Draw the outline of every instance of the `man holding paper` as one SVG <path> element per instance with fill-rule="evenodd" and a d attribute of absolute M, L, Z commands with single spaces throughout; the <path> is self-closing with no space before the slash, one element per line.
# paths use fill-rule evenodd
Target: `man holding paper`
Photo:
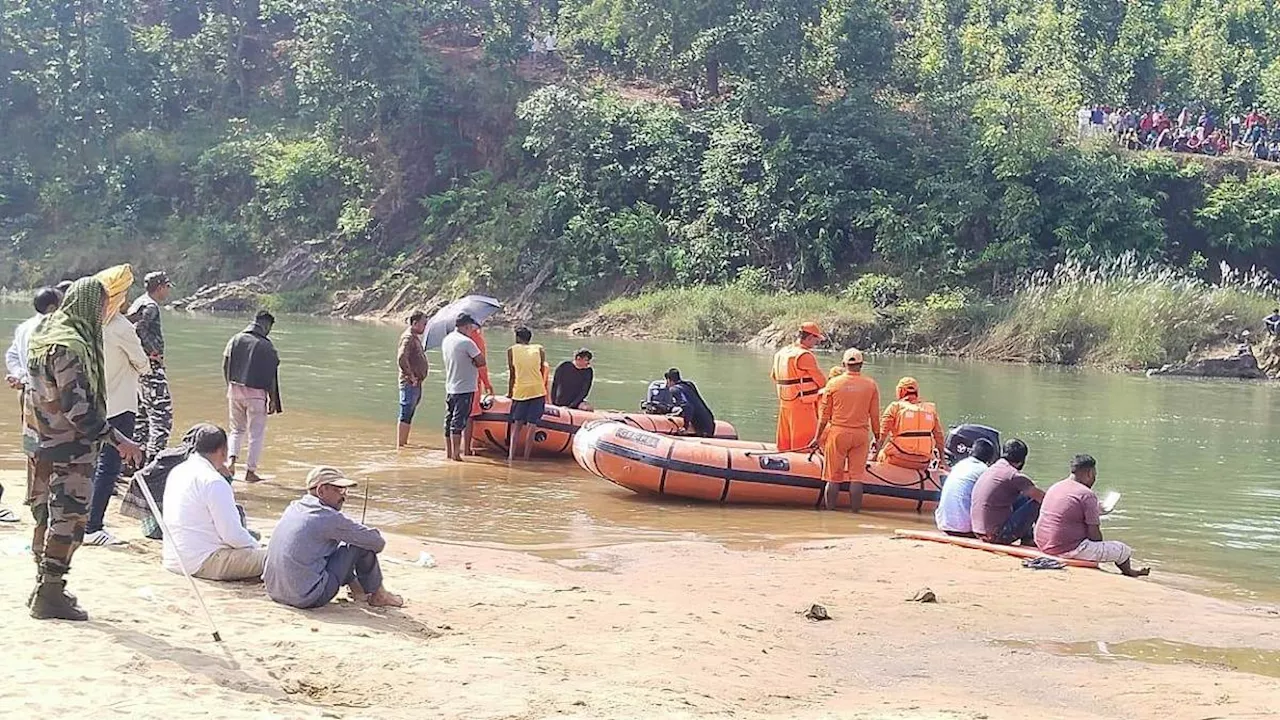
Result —
<path fill-rule="evenodd" d="M 1114 562 L 1125 577 L 1140 577 L 1149 575 L 1150 568 L 1134 569 L 1131 565 L 1132 548 L 1121 542 L 1104 540 L 1100 527 L 1100 517 L 1104 513 L 1092 488 L 1097 479 L 1096 462 L 1093 457 L 1081 454 L 1072 459 L 1070 476 L 1051 486 L 1045 494 L 1038 522 L 1035 527 L 1035 542 L 1039 549 L 1047 554 L 1061 557 L 1098 562 Z"/>

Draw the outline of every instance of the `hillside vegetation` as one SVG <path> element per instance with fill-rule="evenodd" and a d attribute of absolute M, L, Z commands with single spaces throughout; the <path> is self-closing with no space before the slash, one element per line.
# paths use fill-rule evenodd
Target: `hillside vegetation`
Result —
<path fill-rule="evenodd" d="M 1015 0 L 447 0 L 15 0 L 0 5 L 0 221 L 5 285 L 24 287 L 128 259 L 144 269 L 167 265 L 186 289 L 250 274 L 304 242 L 319 256 L 322 272 L 288 297 L 301 309 L 325 310 L 335 291 L 365 290 L 357 310 L 476 290 L 513 296 L 528 290 L 537 306 L 556 313 L 639 292 L 674 288 L 681 313 L 702 288 L 747 288 L 756 296 L 789 298 L 784 318 L 811 302 L 830 302 L 866 272 L 891 279 L 907 306 L 987 317 L 989 306 L 1064 261 L 1092 268 L 1124 254 L 1139 266 L 1157 262 L 1193 276 L 1229 264 L 1268 266 L 1280 241 L 1280 177 L 1260 165 L 1226 161 L 1203 163 L 1074 142 L 1074 112 L 1086 101 L 1127 105 L 1199 103 L 1225 112 L 1258 106 L 1280 111 L 1280 8 L 1260 0 L 1135 0 L 1131 2 Z M 530 39 L 554 35 L 554 52 L 530 54 Z M 871 310 L 850 300 L 850 324 L 871 318 Z M 734 300 L 731 313 L 766 312 Z M 728 327 L 726 337 L 760 329 Z"/>

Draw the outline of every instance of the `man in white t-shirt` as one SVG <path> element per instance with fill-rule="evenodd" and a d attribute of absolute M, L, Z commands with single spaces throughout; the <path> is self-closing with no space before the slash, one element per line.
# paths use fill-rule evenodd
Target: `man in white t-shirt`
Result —
<path fill-rule="evenodd" d="M 935 521 L 938 529 L 949 535 L 971 538 L 975 536 L 972 530 L 971 509 L 973 488 L 980 477 L 996 458 L 996 447 L 986 438 L 978 438 L 970 451 L 970 456 L 958 461 L 945 478 L 938 506 L 935 511 Z"/>
<path fill-rule="evenodd" d="M 163 566 L 175 574 L 184 569 L 195 577 L 211 580 L 242 580 L 262 577 L 267 552 L 243 525 L 234 498 L 226 465 L 228 458 L 228 438 L 225 431 L 213 425 L 205 425 L 194 433 L 192 455 L 171 471 L 166 481 L 162 510 L 167 530 L 164 537 Z"/>
<path fill-rule="evenodd" d="M 19 391 L 19 406 L 23 403 L 22 391 L 28 380 L 27 358 L 29 341 L 32 333 L 41 320 L 59 307 L 63 294 L 54 287 L 46 287 L 36 291 L 33 302 L 37 314 L 19 324 L 15 330 L 12 343 L 5 353 L 7 373 L 6 380 L 9 387 Z M 8 508 L 0 507 L 0 523 L 15 523 L 19 521 L 17 514 Z M 4 497 L 4 488 L 0 484 L 0 498 Z"/>
<path fill-rule="evenodd" d="M 479 368 L 485 366 L 485 358 L 476 343 L 465 334 L 477 328 L 478 324 L 469 314 L 461 314 L 456 321 L 455 330 L 444 337 L 441 348 L 445 373 L 446 410 L 444 422 L 447 454 L 451 460 L 461 461 L 464 454 L 462 435 L 471 411 L 474 393 L 478 391 Z"/>

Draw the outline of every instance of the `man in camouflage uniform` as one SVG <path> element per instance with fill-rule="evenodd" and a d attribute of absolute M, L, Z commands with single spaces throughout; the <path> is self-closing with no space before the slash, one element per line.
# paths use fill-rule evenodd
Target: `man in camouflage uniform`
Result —
<path fill-rule="evenodd" d="M 156 271 L 146 275 L 144 279 L 146 293 L 133 302 L 127 313 L 128 319 L 134 323 L 143 348 L 150 360 L 150 372 L 139 377 L 139 410 L 134 435 L 135 441 L 144 447 L 145 457 L 143 464 L 153 458 L 166 448 L 173 426 L 172 402 L 164 360 L 165 347 L 160 318 L 160 305 L 168 301 L 171 291 L 171 283 L 165 271 Z"/>
<path fill-rule="evenodd" d="M 39 323 L 31 338 L 28 353 L 29 382 L 25 391 L 24 449 L 29 459 L 27 502 L 37 523 L 31 545 L 38 568 L 36 588 L 29 601 L 32 618 L 45 619 L 87 620 L 88 616 L 65 590 L 65 575 L 70 569 L 71 558 L 83 539 L 92 487 L 92 478 L 101 442 L 109 442 L 125 459 L 139 461 L 141 448 L 107 424 L 105 401 L 102 326 L 107 297 L 103 284 L 92 278 L 82 278 L 71 285 L 60 308 Z"/>

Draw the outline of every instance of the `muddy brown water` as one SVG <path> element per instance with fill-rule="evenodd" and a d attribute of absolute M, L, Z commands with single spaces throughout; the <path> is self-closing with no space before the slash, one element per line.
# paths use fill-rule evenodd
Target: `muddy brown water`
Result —
<path fill-rule="evenodd" d="M 270 517 L 295 496 L 310 465 L 334 464 L 361 478 L 368 488 L 369 523 L 426 539 L 517 549 L 559 558 L 590 558 L 590 548 L 625 542 L 696 539 L 749 548 L 930 524 L 931 517 L 830 514 L 804 509 L 729 507 L 642 498 L 585 473 L 569 458 L 537 460 L 511 468 L 495 457 L 454 465 L 443 460 L 441 423 L 443 391 L 438 352 L 429 354 L 433 368 L 414 430 L 415 448 L 395 451 L 397 326 L 289 317 L 280 320 L 273 336 L 281 353 L 285 414 L 271 418 L 262 470 L 272 482 L 236 488 L 255 516 Z M 870 356 L 867 370 L 889 397 L 900 375 L 912 374 L 949 424 L 980 421 L 1027 440 L 1032 450 L 1027 471 L 1043 486 L 1064 476 L 1072 453 L 1088 452 L 1099 458 L 1099 492 L 1114 489 L 1124 493 L 1119 509 L 1103 523 L 1107 536 L 1128 541 L 1161 572 L 1209 579 L 1217 591 L 1255 598 L 1280 598 L 1280 474 L 1274 463 L 1280 456 L 1280 389 L 1269 384 L 1148 378 L 1086 370 L 976 363 L 959 360 Z M 596 381 L 590 398 L 599 408 L 636 409 L 648 382 L 673 365 L 696 382 L 719 417 L 734 422 L 743 438 L 771 440 L 776 415 L 765 352 L 710 345 L 576 338 L 539 332 L 554 365 L 585 343 L 595 352 Z M 227 422 L 219 359 L 228 337 L 244 325 L 243 319 L 166 313 L 164 317 L 176 414 L 175 438 L 195 421 Z M 0 421 L 0 464 L 9 470 L 23 468 L 15 402 Z M 509 341 L 508 331 L 494 328 L 487 335 L 495 365 Z M 0 305 L 0 323 L 9 329 L 27 314 L 21 305 Z M 363 497 L 357 489 L 347 508 L 358 518 Z M 505 369 L 494 368 L 494 384 L 505 389 Z M 4 500 L 11 505 L 22 491 L 11 487 Z M 835 352 L 828 352 L 822 362 L 835 365 Z"/>

